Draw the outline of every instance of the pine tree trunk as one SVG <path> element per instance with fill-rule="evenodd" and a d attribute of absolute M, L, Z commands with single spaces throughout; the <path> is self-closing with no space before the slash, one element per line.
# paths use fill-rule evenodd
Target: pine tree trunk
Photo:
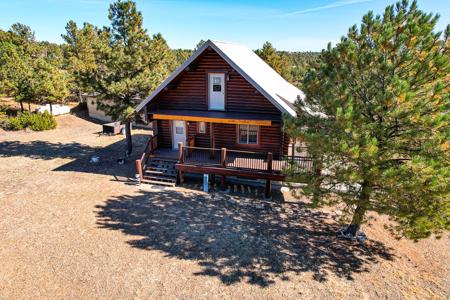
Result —
<path fill-rule="evenodd" d="M 24 111 L 23 101 L 21 100 L 19 101 L 21 108 L 21 112 L 25 112 Z"/>
<path fill-rule="evenodd" d="M 355 236 L 359 230 L 362 223 L 364 219 L 365 214 L 368 208 L 369 203 L 370 199 L 370 193 L 369 189 L 368 184 L 365 180 L 362 185 L 361 193 L 360 193 L 357 206 L 353 215 L 352 220 L 348 227 L 347 228 L 343 233 L 344 235 L 348 235 Z"/>
<path fill-rule="evenodd" d="M 30 102 L 28 102 L 28 107 L 30 113 L 31 111 L 31 106 Z"/>
<path fill-rule="evenodd" d="M 50 114 L 53 115 L 52 105 L 50 102 Z"/>
<path fill-rule="evenodd" d="M 129 121 L 128 120 L 125 124 L 125 132 L 126 136 L 127 150 L 126 155 L 129 156 L 131 155 L 132 151 L 132 144 L 131 127 L 131 122 Z"/>

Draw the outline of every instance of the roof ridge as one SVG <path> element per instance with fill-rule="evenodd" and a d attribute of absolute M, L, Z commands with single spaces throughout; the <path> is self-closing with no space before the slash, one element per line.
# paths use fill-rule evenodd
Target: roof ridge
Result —
<path fill-rule="evenodd" d="M 236 42 L 225 41 L 217 40 L 208 40 L 211 41 L 213 43 L 219 43 L 233 45 L 244 47 L 250 49 L 249 47 L 243 44 Z"/>

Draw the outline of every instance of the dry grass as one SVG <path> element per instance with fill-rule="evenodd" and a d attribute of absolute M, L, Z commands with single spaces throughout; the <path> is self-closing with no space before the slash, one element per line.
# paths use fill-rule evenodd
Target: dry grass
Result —
<path fill-rule="evenodd" d="M 116 164 L 124 148 L 122 137 L 99 136 L 100 126 L 73 116 L 61 116 L 57 130 L 47 132 L 0 132 L 0 299 L 27 298 L 238 298 L 302 298 L 329 299 L 367 298 L 446 299 L 450 293 L 449 279 L 450 244 L 447 236 L 440 240 L 431 239 L 417 243 L 393 239 L 383 228 L 387 218 L 378 216 L 365 230 L 370 240 L 363 246 L 335 239 L 334 232 L 338 227 L 333 210 L 310 210 L 302 202 L 285 195 L 286 203 L 266 202 L 237 190 L 229 195 L 217 194 L 213 197 L 197 190 L 180 188 L 172 189 L 137 188 L 126 178 L 134 176 L 134 162 L 130 159 L 123 167 Z M 141 145 L 145 140 L 145 132 L 135 131 L 135 141 Z M 88 163 L 91 155 L 101 156 L 100 164 Z"/>

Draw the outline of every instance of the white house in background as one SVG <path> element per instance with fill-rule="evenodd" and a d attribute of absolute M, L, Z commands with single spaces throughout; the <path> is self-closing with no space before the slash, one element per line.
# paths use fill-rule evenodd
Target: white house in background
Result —
<path fill-rule="evenodd" d="M 92 94 L 83 94 L 82 97 L 83 101 L 86 102 L 87 106 L 88 112 L 89 117 L 98 121 L 108 123 L 113 121 L 111 116 L 109 116 L 102 110 L 97 107 L 97 100 L 98 102 L 96 95 L 98 95 L 94 93 Z M 146 123 L 147 123 L 147 115 L 144 110 L 141 114 L 141 120 L 140 120 L 137 125 L 136 122 L 132 122 L 134 126 L 144 127 L 148 127 Z"/>
<path fill-rule="evenodd" d="M 96 94 L 83 94 L 83 99 L 86 103 L 87 104 L 88 114 L 90 118 L 103 122 L 112 122 L 112 118 L 111 117 L 106 115 L 106 113 L 102 110 L 98 109 L 97 104 L 97 99 Z"/>

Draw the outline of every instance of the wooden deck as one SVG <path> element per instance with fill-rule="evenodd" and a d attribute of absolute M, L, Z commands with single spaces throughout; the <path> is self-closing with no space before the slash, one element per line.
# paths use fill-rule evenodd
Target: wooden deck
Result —
<path fill-rule="evenodd" d="M 157 147 L 157 136 L 151 137 L 141 160 L 136 161 L 138 170 L 141 174 L 142 166 L 144 166 L 149 158 L 153 159 L 158 158 L 174 161 L 176 169 L 178 172 L 178 181 L 183 184 L 183 172 L 220 175 L 225 182 L 225 176 L 234 176 L 255 179 L 263 179 L 267 181 L 267 194 L 270 194 L 270 180 L 282 181 L 285 180 L 285 171 L 289 169 L 291 172 L 298 173 L 313 172 L 312 158 L 305 156 L 275 156 L 271 153 L 256 152 L 236 150 L 224 148 L 219 149 L 215 148 L 209 148 L 195 147 L 191 141 L 187 142 L 188 146 L 184 146 L 181 142 L 178 150 Z"/>
<path fill-rule="evenodd" d="M 226 167 L 232 169 L 253 170 L 262 172 L 267 171 L 268 167 L 267 153 L 262 153 L 242 151 L 227 149 L 226 162 Z M 190 147 L 183 147 L 183 164 L 188 165 L 194 165 L 206 167 L 222 167 L 221 159 L 221 149 Z M 179 150 L 175 150 L 167 148 L 163 148 L 157 149 L 148 157 L 176 160 L 179 160 Z M 288 167 L 291 158 L 287 156 L 281 159 L 272 158 L 272 173 L 282 173 L 284 168 Z M 297 161 L 303 165 L 301 167 L 306 171 L 310 169 L 312 166 L 311 160 L 305 157 L 304 161 Z"/>

